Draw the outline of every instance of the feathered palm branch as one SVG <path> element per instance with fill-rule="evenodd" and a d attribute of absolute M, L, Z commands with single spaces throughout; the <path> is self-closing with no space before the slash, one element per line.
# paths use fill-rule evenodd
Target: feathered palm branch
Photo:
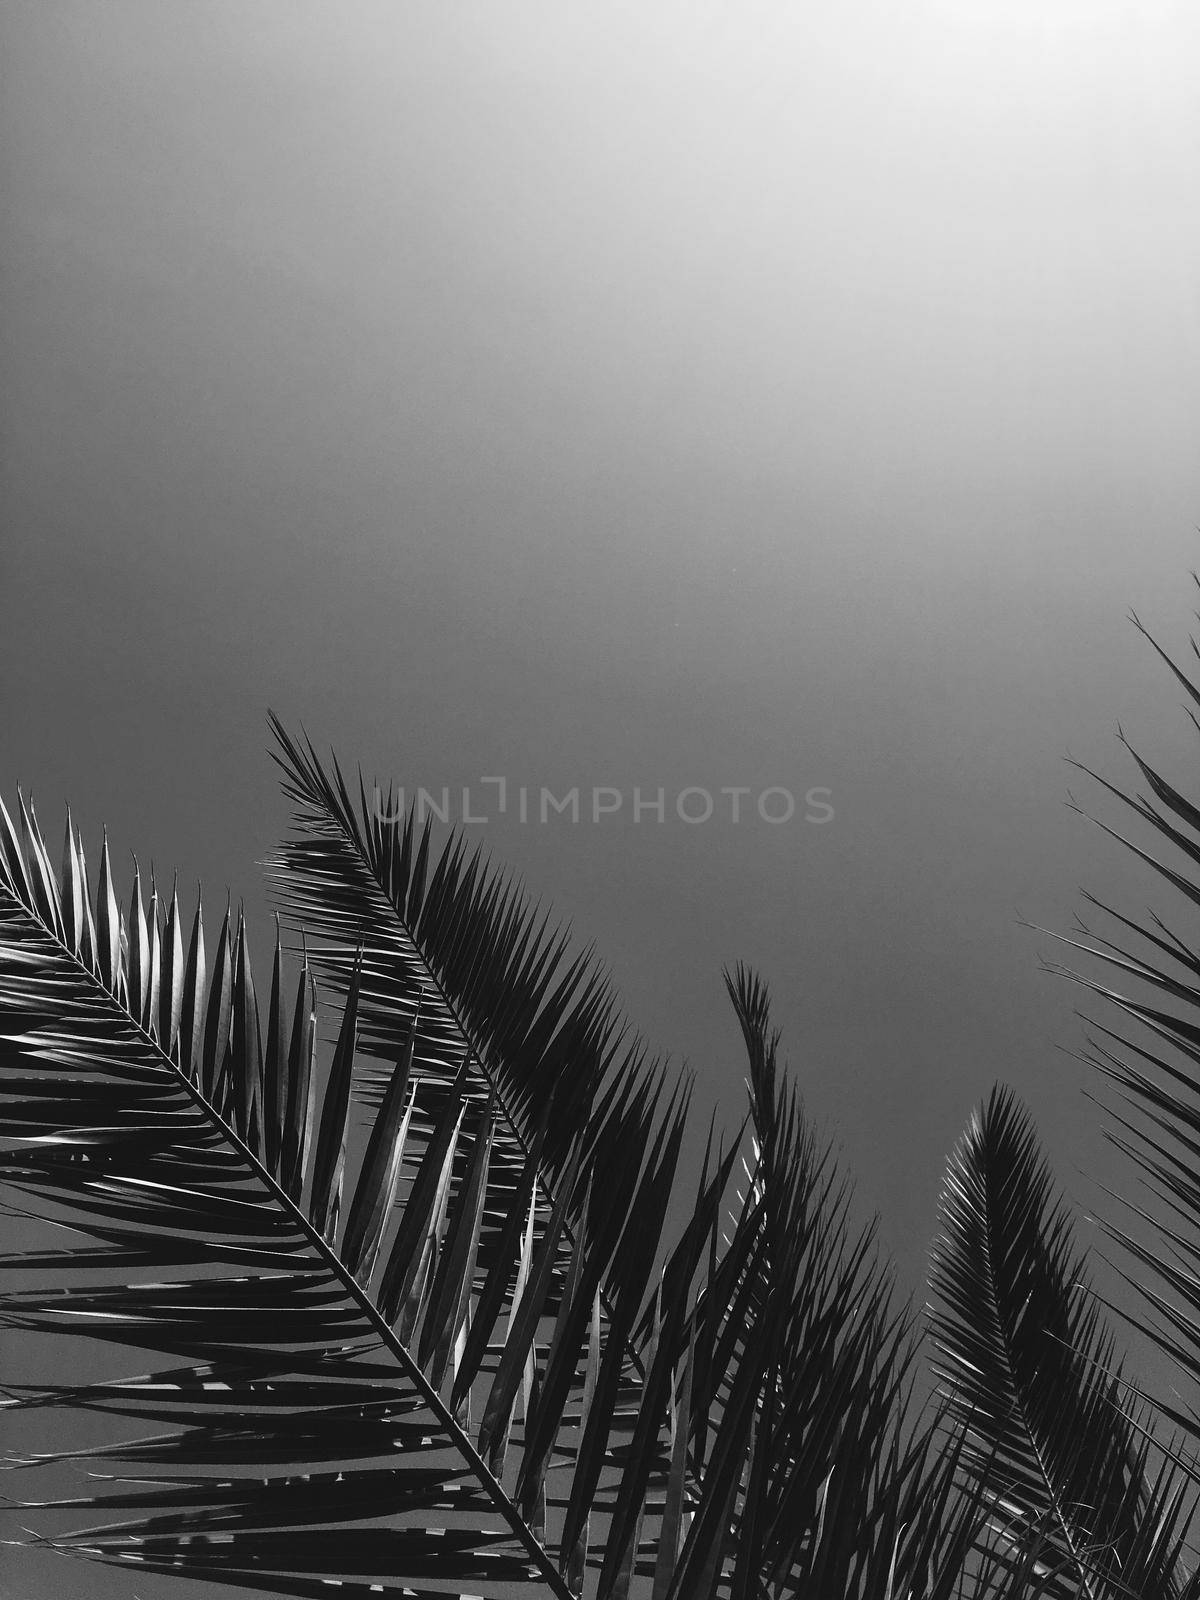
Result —
<path fill-rule="evenodd" d="M 1083 1259 L 1075 1247 L 1069 1210 L 1056 1193 L 1029 1115 L 1006 1089 L 997 1088 L 972 1119 L 948 1163 L 941 1205 L 941 1231 L 931 1259 L 932 1321 L 936 1366 L 954 1415 L 966 1432 L 964 1466 L 985 1478 L 994 1534 L 1005 1538 L 1038 1527 L 1044 1536 L 1040 1564 L 1055 1577 L 1048 1591 L 1056 1595 L 1168 1597 L 1181 1593 L 1185 1535 L 1192 1499 L 1148 1432 L 1127 1416 L 1113 1339 L 1087 1283 Z"/>
<path fill-rule="evenodd" d="M 1200 945 L 1195 923 L 1200 900 L 1200 805 L 1149 763 L 1117 730 L 1147 792 L 1119 787 L 1078 762 L 1076 767 L 1119 803 L 1134 822 L 1130 833 L 1095 816 L 1089 819 L 1146 865 L 1175 904 L 1170 913 L 1148 912 L 1144 918 L 1130 917 L 1090 894 L 1085 898 L 1101 920 L 1095 928 L 1081 919 L 1076 935 L 1058 941 L 1090 959 L 1086 971 L 1060 963 L 1052 967 L 1103 1000 L 1115 1016 L 1109 1024 L 1090 1016 L 1085 1058 L 1116 1091 L 1107 1137 L 1134 1163 L 1142 1181 L 1143 1198 L 1120 1200 L 1127 1221 L 1106 1226 L 1130 1262 L 1125 1276 L 1140 1300 L 1141 1312 L 1123 1311 L 1168 1357 L 1175 1370 L 1174 1394 L 1156 1397 L 1156 1403 L 1194 1442 L 1200 1435 L 1200 1406 L 1196 1385 L 1200 1367 Z M 1188 695 L 1188 714 L 1199 732 L 1200 684 L 1165 652 L 1134 615 L 1132 620 Z M 1200 661 L 1200 650 L 1193 639 L 1191 653 Z"/>

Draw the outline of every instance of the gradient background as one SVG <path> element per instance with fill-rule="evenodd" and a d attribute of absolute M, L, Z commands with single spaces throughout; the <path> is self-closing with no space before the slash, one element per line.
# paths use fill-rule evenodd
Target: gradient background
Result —
<path fill-rule="evenodd" d="M 1123 617 L 1130 604 L 1175 649 L 1186 642 L 1200 505 L 1200 19 L 1194 6 L 1138 0 L 912 0 L 907 4 L 300 4 L 34 3 L 0 7 L 0 653 L 0 782 L 31 784 L 50 834 L 68 797 L 93 848 L 105 820 L 117 852 L 242 895 L 267 936 L 261 861 L 286 818 L 265 751 L 267 705 L 371 772 L 439 789 L 495 773 L 533 785 L 830 787 L 832 824 L 489 825 L 486 842 L 599 945 L 640 1029 L 698 1069 L 700 1106 L 738 1104 L 742 1069 L 719 969 L 743 957 L 767 975 L 811 1111 L 837 1133 L 906 1284 L 919 1287 L 943 1159 L 975 1101 L 1001 1076 L 1032 1103 L 1062 1179 L 1086 1205 L 1112 1167 L 1085 1099 L 1070 986 L 1037 970 L 1048 944 L 1016 919 L 1069 927 L 1081 882 L 1134 909 L 1159 892 L 1065 806 L 1067 751 L 1125 780 L 1115 721 L 1180 780 L 1196 770 L 1179 692 Z M 129 1579 L 11 1555 L 0 1564 L 0 1595 L 130 1594 Z"/>

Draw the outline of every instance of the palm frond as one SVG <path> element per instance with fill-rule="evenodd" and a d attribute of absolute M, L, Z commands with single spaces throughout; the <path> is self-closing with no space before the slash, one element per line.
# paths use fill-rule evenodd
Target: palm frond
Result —
<path fill-rule="evenodd" d="M 54 1546 L 109 1561 L 298 1594 L 325 1593 L 321 1573 L 385 1583 L 384 1593 L 435 1575 L 484 1591 L 536 1577 L 530 1593 L 567 1593 L 553 1563 L 415 1356 L 344 1261 L 332 1196 L 347 1188 L 344 1164 L 327 1162 L 295 1122 L 279 1129 L 272 1148 L 295 1153 L 285 1184 L 274 1171 L 263 1131 L 261 1049 L 244 924 L 232 939 L 227 916 L 206 1007 L 195 989 L 201 960 L 183 962 L 179 1014 L 207 1015 L 202 1050 L 181 1049 L 173 1015 L 152 992 L 155 909 L 137 937 L 116 939 L 116 965 L 106 969 L 50 870 L 33 813 L 25 807 L 27 854 L 6 849 L 0 887 L 0 1090 L 4 1107 L 0 1178 L 47 1225 L 92 1244 L 86 1252 L 33 1252 L 23 1266 L 53 1273 L 53 1283 L 6 1294 L 0 1307 L 2 1325 L 41 1334 L 78 1335 L 181 1357 L 185 1367 L 71 1389 L 61 1384 L 10 1395 L 10 1412 L 66 1404 L 168 1422 L 167 1435 L 112 1445 L 110 1456 L 143 1463 L 136 1476 L 92 1497 L 51 1503 L 46 1509 L 138 1510 L 139 1516 L 56 1535 Z M 312 1096 L 314 1041 L 311 982 L 302 972 L 292 1050 L 274 1060 L 295 1119 Z M 336 1145 L 355 1026 L 352 995 L 323 1099 L 325 1144 Z M 354 1203 L 381 1178 L 368 1165 L 352 1190 Z M 270 1007 L 284 1035 L 278 962 Z M 131 1257 L 154 1266 L 151 1275 L 127 1278 Z M 306 1470 L 315 1460 L 332 1462 L 325 1476 Z M 431 1526 L 431 1504 L 450 1513 Z M 387 1513 L 387 1528 L 363 1526 Z"/>
<path fill-rule="evenodd" d="M 715 1256 L 688 1327 L 689 1365 L 686 1466 L 701 1491 L 673 1584 L 655 1592 L 679 1600 L 721 1593 L 733 1598 L 814 1594 L 873 1600 L 958 1595 L 976 1542 L 981 1506 L 960 1485 L 954 1467 L 955 1446 L 942 1443 L 934 1420 L 915 1421 L 909 1404 L 916 1331 L 908 1307 L 896 1305 L 888 1268 L 877 1256 L 873 1222 L 856 1229 L 850 1221 L 850 1188 L 805 1117 L 796 1088 L 783 1071 L 766 988 L 751 971 L 741 967 L 726 977 L 748 1056 L 754 1158 L 725 1250 Z"/>
<path fill-rule="evenodd" d="M 1088 1287 L 1084 1261 L 1074 1245 L 1070 1212 L 1057 1196 L 1031 1121 L 1009 1090 L 998 1087 L 972 1119 L 948 1163 L 941 1206 L 941 1231 L 931 1262 L 931 1324 L 937 1353 L 936 1364 L 954 1416 L 967 1432 L 964 1466 L 985 1476 L 994 1531 L 1043 1529 L 1043 1564 L 1060 1574 L 1049 1591 L 1055 1594 L 1167 1596 L 1178 1590 L 1188 1499 L 1178 1476 L 1152 1467 L 1153 1442 L 1125 1414 L 1112 1336 Z"/>
<path fill-rule="evenodd" d="M 416 802 L 404 810 L 360 776 L 354 798 L 335 757 L 323 765 L 309 740 L 295 740 L 271 717 L 284 790 L 295 806 L 293 833 L 266 865 L 283 914 L 305 937 L 319 971 L 344 995 L 353 969 L 359 973 L 360 1041 L 366 1054 L 391 1062 L 404 1029 L 414 1027 L 414 1067 L 432 1091 L 458 1081 L 466 1094 L 494 1106 L 489 1184 L 503 1198 L 533 1155 L 537 1204 L 551 1215 L 563 1204 L 556 1269 L 598 1313 L 603 1342 L 623 1341 L 622 1361 L 644 1382 L 648 1352 L 644 1301 L 670 1187 L 661 1171 L 644 1191 L 638 1184 L 665 1159 L 673 1172 L 682 1137 L 691 1079 L 650 1054 L 618 1012 L 610 981 L 590 951 L 572 953 L 569 935 L 528 902 L 521 888 L 455 832 L 435 856 L 429 819 L 420 828 Z M 556 1407 L 562 1405 L 582 1331 L 578 1317 L 564 1326 L 551 1375 Z M 604 1251 L 572 1266 L 575 1232 L 580 1225 L 595 1231 Z M 619 1245 L 627 1219 L 648 1203 L 660 1220 L 643 1217 L 635 1253 Z M 379 1100 L 389 1070 L 364 1073 L 360 1087 L 367 1104 Z M 543 1466 L 552 1444 L 548 1409 L 532 1448 Z M 570 1540 L 578 1538 L 581 1498 L 565 1515 Z M 541 1475 L 525 1472 L 523 1491 L 533 1496 Z M 421 1158 L 420 1128 L 406 1163 Z M 488 1438 L 499 1449 L 508 1438 L 502 1429 Z"/>
<path fill-rule="evenodd" d="M 166 1354 L 176 1365 L 87 1385 L 7 1385 L 12 1417 L 63 1407 L 157 1424 L 160 1430 L 91 1453 L 128 1470 L 89 1497 L 50 1497 L 44 1515 L 90 1509 L 90 1524 L 52 1536 L 55 1548 L 127 1565 L 294 1594 L 322 1594 L 335 1576 L 350 1592 L 497 1591 L 619 1600 L 655 1574 L 657 1521 L 670 1493 L 681 1511 L 669 1430 L 687 1362 L 682 1340 L 736 1150 L 716 1158 L 697 1192 L 695 1215 L 660 1272 L 665 1223 L 679 1155 L 685 1094 L 678 1085 L 647 1127 L 654 1087 L 603 1084 L 600 1121 L 589 1123 L 569 1081 L 551 1092 L 525 1142 L 503 1164 L 496 1090 L 463 1054 L 449 1079 L 418 1054 L 424 999 L 398 1022 L 396 1060 L 362 1139 L 350 1114 L 367 955 L 354 956 L 332 1059 L 320 1062 L 312 980 L 303 968 L 290 1028 L 278 944 L 262 1028 L 244 920 L 227 912 L 210 963 L 199 909 L 184 953 L 179 908 L 145 907 L 137 878 L 126 932 L 104 847 L 93 916 L 80 843 L 72 833 L 63 884 L 55 877 L 33 812 L 21 804 L 25 835 L 0 831 L 0 1085 L 5 1111 L 0 1180 L 69 1247 L 32 1249 L 17 1263 L 50 1281 L 9 1293 L 0 1304 L 3 1324 L 41 1334 L 76 1334 Z M 575 1105 L 579 1126 L 549 1193 L 543 1179 L 551 1127 L 566 1141 L 560 1096 Z M 31 1453 L 27 1465 L 52 1467 L 54 1452 Z"/>
<path fill-rule="evenodd" d="M 619 1148 L 623 1165 L 641 1170 L 667 1116 L 682 1117 L 679 1078 L 636 1037 L 618 1011 L 609 978 L 590 950 L 572 954 L 569 934 L 528 902 L 519 884 L 488 863 L 481 849 L 469 850 L 462 832 L 451 833 L 435 860 L 429 816 L 419 827 L 416 801 L 403 811 L 375 784 L 370 798 L 361 775 L 353 798 L 335 756 L 326 768 L 308 740 L 296 740 L 271 717 L 284 790 L 295 806 L 293 833 L 266 865 L 284 915 L 311 940 L 315 964 L 345 994 L 356 960 L 360 970 L 360 1043 L 364 1051 L 391 1063 L 407 1025 L 416 1018 L 415 1069 L 428 1083 L 449 1083 L 468 1061 L 468 1082 L 496 1098 L 496 1161 L 519 1165 L 543 1123 L 538 1169 L 549 1196 L 580 1143 L 583 1173 L 604 1184 L 604 1160 Z M 386 1071 L 363 1083 L 369 1099 L 382 1094 Z"/>
<path fill-rule="evenodd" d="M 1073 763 L 1132 819 L 1129 831 L 1084 812 L 1105 834 L 1138 857 L 1175 902 L 1176 910 L 1129 916 L 1094 896 L 1085 897 L 1101 920 L 1098 927 L 1081 920 L 1075 937 L 1056 936 L 1059 943 L 1085 960 L 1082 970 L 1060 961 L 1051 967 L 1103 1002 L 1113 1016 L 1109 1024 L 1089 1017 L 1084 1059 L 1115 1092 L 1109 1112 L 1108 1138 L 1133 1164 L 1142 1183 L 1142 1197 L 1119 1199 L 1126 1220 L 1105 1226 L 1130 1263 L 1126 1277 L 1141 1302 L 1141 1314 L 1124 1312 L 1159 1348 L 1175 1367 L 1179 1391 L 1158 1401 L 1174 1423 L 1191 1435 L 1191 1450 L 1200 1436 L 1200 1406 L 1195 1383 L 1200 1374 L 1200 956 L 1195 921 L 1200 900 L 1200 805 L 1139 753 L 1122 731 L 1118 734 L 1141 783 L 1127 790 L 1079 763 Z M 1200 688 L 1191 672 L 1177 663 L 1134 615 L 1132 620 L 1195 705 L 1200 703 Z M 1191 655 L 1200 659 L 1195 639 Z"/>

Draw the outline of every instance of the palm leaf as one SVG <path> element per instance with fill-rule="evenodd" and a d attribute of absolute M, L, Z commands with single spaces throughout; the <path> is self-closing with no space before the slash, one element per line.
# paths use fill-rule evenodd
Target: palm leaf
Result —
<path fill-rule="evenodd" d="M 1108 1138 L 1133 1164 L 1142 1184 L 1138 1200 L 1117 1197 L 1127 1220 L 1105 1225 L 1130 1262 L 1125 1276 L 1140 1301 L 1141 1312 L 1124 1314 L 1163 1351 L 1176 1370 L 1176 1394 L 1156 1402 L 1170 1419 L 1195 1440 L 1200 1436 L 1200 1406 L 1195 1383 L 1200 1374 L 1200 963 L 1193 923 L 1200 900 L 1200 806 L 1118 733 L 1141 783 L 1127 790 L 1079 763 L 1072 763 L 1126 812 L 1133 824 L 1129 831 L 1084 812 L 1107 835 L 1136 856 L 1175 902 L 1176 910 L 1131 916 L 1091 895 L 1085 898 L 1101 920 L 1096 927 L 1080 919 L 1075 936 L 1056 936 L 1061 944 L 1088 959 L 1083 972 L 1059 962 L 1051 966 L 1104 1002 L 1113 1018 L 1108 1024 L 1089 1017 L 1085 1059 L 1117 1093 L 1109 1109 Z M 1193 703 L 1187 711 L 1196 727 L 1200 690 L 1194 677 L 1168 655 L 1135 616 L 1132 620 Z M 1191 654 L 1200 659 L 1194 639 Z"/>
<path fill-rule="evenodd" d="M 549 1106 L 539 1157 L 539 1174 L 548 1202 L 578 1143 L 583 1143 L 583 1174 L 604 1185 L 604 1158 L 614 1151 L 618 1129 L 622 1164 L 640 1171 L 661 1131 L 666 1104 L 682 1109 L 677 1085 L 619 1015 L 607 976 L 590 951 L 572 955 L 569 937 L 527 901 L 520 888 L 452 832 L 434 861 L 430 822 L 418 827 L 416 802 L 403 812 L 374 785 L 370 802 L 361 776 L 355 801 L 334 757 L 326 769 L 308 741 L 297 741 L 272 717 L 284 790 L 295 806 L 295 831 L 266 865 L 284 914 L 314 942 L 314 960 L 345 994 L 356 960 L 360 971 L 360 1045 L 390 1065 L 415 1018 L 414 1071 L 431 1084 L 450 1084 L 465 1061 L 474 1094 L 494 1097 L 497 1111 L 495 1161 L 504 1168 L 518 1169 Z M 391 1066 L 363 1084 L 369 1099 L 382 1095 Z"/>
<path fill-rule="evenodd" d="M 315 964 L 343 995 L 357 969 L 361 1046 L 390 1065 L 361 1079 L 360 1092 L 369 1105 L 381 1097 L 402 1039 L 414 1028 L 413 1067 L 433 1093 L 457 1085 L 468 1101 L 494 1107 L 488 1206 L 507 1210 L 529 1157 L 536 1150 L 536 1207 L 548 1219 L 564 1201 L 554 1280 L 566 1280 L 583 1196 L 593 1195 L 593 1231 L 604 1247 L 577 1280 L 588 1311 L 598 1294 L 604 1343 L 612 1343 L 615 1299 L 641 1301 L 656 1246 L 656 1227 L 638 1233 L 635 1253 L 620 1247 L 623 1226 L 633 1206 L 666 1207 L 670 1180 L 661 1173 L 645 1199 L 638 1181 L 665 1158 L 673 1171 L 679 1153 L 689 1082 L 650 1054 L 618 1012 L 608 978 L 590 952 L 572 955 L 569 936 L 528 903 L 519 887 L 453 833 L 435 858 L 429 822 L 419 829 L 415 803 L 404 812 L 359 778 L 355 800 L 334 757 L 324 766 L 309 741 L 296 740 L 272 717 L 284 790 L 295 806 L 293 833 L 266 865 L 284 915 L 310 942 Z M 534 1449 L 542 1461 L 554 1443 L 550 1420 L 560 1414 L 582 1331 L 574 1319 L 562 1358 L 548 1373 L 555 1404 L 544 1407 Z M 611 1358 L 627 1376 L 645 1382 L 644 1356 L 635 1315 L 627 1314 Z M 418 1119 L 405 1159 L 408 1183 L 425 1152 L 429 1129 Z M 578 1167 L 574 1190 L 560 1197 L 563 1174 Z M 567 1510 L 570 1537 L 578 1539 L 578 1511 Z M 522 1478 L 523 1491 L 536 1499 L 535 1473 Z M 454 1393 L 461 1404 L 467 1384 L 461 1380 Z M 486 1257 L 479 1257 L 481 1292 Z M 651 1246 L 643 1264 L 641 1241 Z"/>
<path fill-rule="evenodd" d="M 37 895 L 6 859 L 0 890 L 0 1087 L 5 1113 L 0 1175 L 37 1217 L 92 1244 L 87 1253 L 32 1254 L 23 1265 L 54 1270 L 55 1283 L 8 1293 L 0 1309 L 3 1325 L 36 1333 L 74 1334 L 183 1357 L 186 1367 L 71 1390 L 45 1386 L 9 1401 L 14 1411 L 64 1404 L 150 1416 L 174 1425 L 167 1435 L 111 1446 L 114 1459 L 152 1460 L 165 1479 L 145 1471 L 103 1494 L 49 1505 L 139 1512 L 140 1516 L 56 1536 L 55 1546 L 123 1564 L 298 1594 L 322 1593 L 321 1572 L 384 1581 L 386 1593 L 435 1575 L 485 1592 L 538 1575 L 530 1593 L 566 1593 L 555 1568 L 415 1358 L 341 1259 L 339 1235 L 327 1224 L 329 1184 L 318 1181 L 313 1152 L 301 1160 L 290 1194 L 269 1173 L 259 1117 L 260 1060 L 244 927 L 238 933 L 232 1002 L 206 1008 L 225 1038 L 205 1036 L 205 1057 L 221 1063 L 215 1084 L 202 1088 L 160 1045 L 148 987 L 122 967 L 114 986 L 137 1006 L 136 1016 L 116 998 L 77 938 L 67 945 L 57 882 L 43 874 Z M 286 1068 L 290 1086 L 310 1072 L 311 1029 L 302 1029 Z M 323 1528 L 295 1532 L 296 1506 L 326 1505 Z M 153 1282 L 123 1277 L 131 1256 L 154 1261 Z M 431 1504 L 468 1518 L 467 1527 L 429 1525 Z M 315 1479 L 304 1464 L 332 1459 L 337 1471 Z M 326 1108 L 339 1105 L 336 1081 L 324 1094 Z M 192 1476 L 197 1468 L 225 1468 L 220 1477 Z M 28 849 L 41 840 L 31 814 Z M 387 1529 L 363 1527 L 387 1512 Z M 87 1276 L 60 1285 L 71 1267 Z"/>
<path fill-rule="evenodd" d="M 975 1543 L 981 1507 L 955 1478 L 953 1445 L 939 1443 L 937 1419 L 914 1420 L 910 1408 L 914 1329 L 908 1308 L 895 1305 L 889 1271 L 875 1253 L 873 1222 L 856 1229 L 850 1221 L 850 1192 L 830 1150 L 812 1133 L 796 1091 L 782 1071 L 766 986 L 744 967 L 726 979 L 746 1045 L 755 1157 L 724 1251 L 715 1256 L 693 1314 L 682 1323 L 687 1342 L 687 1412 L 678 1422 L 690 1446 L 676 1458 L 695 1486 L 694 1509 L 674 1577 L 655 1591 L 674 1600 L 721 1593 L 736 1597 L 814 1594 L 887 1600 L 904 1595 L 958 1595 Z"/>
<path fill-rule="evenodd" d="M 351 1093 L 367 953 L 355 958 L 332 1062 L 319 1069 L 311 981 L 304 969 L 289 1030 L 280 950 L 273 961 L 264 1049 L 244 919 L 225 916 L 210 974 L 199 911 L 182 969 L 175 953 L 181 916 L 133 898 L 134 939 L 111 939 L 111 869 L 104 851 L 94 939 L 50 871 L 35 816 L 22 805 L 24 839 L 6 829 L 0 890 L 0 1081 L 5 1113 L 0 1175 L 28 1212 L 80 1245 L 27 1252 L 18 1264 L 50 1280 L 6 1295 L 2 1323 L 35 1333 L 79 1334 L 174 1357 L 176 1366 L 87 1385 L 8 1386 L 13 1417 L 59 1407 L 154 1421 L 166 1428 L 92 1453 L 137 1471 L 90 1496 L 44 1501 L 45 1516 L 87 1507 L 104 1520 L 53 1535 L 54 1547 L 101 1560 L 293 1594 L 323 1593 L 326 1577 L 395 1594 L 449 1583 L 482 1595 L 578 1593 L 590 1568 L 596 1594 L 616 1598 L 654 1567 L 654 1526 L 668 1474 L 667 1414 L 682 1373 L 670 1339 L 653 1344 L 647 1373 L 629 1355 L 651 1301 L 682 1134 L 683 1090 L 671 1091 L 658 1118 L 659 1089 L 640 1074 L 632 1094 L 616 1075 L 602 1083 L 598 1118 L 563 1085 L 581 1125 L 572 1147 L 554 1090 L 524 1150 L 497 1164 L 499 1119 L 469 1057 L 425 1082 L 415 1011 L 402 1018 L 399 1055 L 362 1143 L 351 1124 Z M 695 1221 L 671 1255 L 672 1331 L 695 1311 L 695 1279 L 732 1165 L 732 1150 L 700 1187 Z M 567 1152 L 552 1195 L 542 1180 L 551 1127 Z M 319 1529 L 296 1523 L 322 1496 L 330 1511 Z M 609 1526 L 617 1526 L 620 1559 L 603 1571 Z M 153 1282 L 128 1277 L 134 1263 L 153 1264 Z M 28 1458 L 48 1469 L 53 1451 Z M 611 1311 L 597 1320 L 602 1288 Z"/>
<path fill-rule="evenodd" d="M 941 1205 L 941 1233 L 931 1261 L 931 1324 L 937 1352 L 936 1369 L 945 1385 L 953 1414 L 968 1433 L 963 1465 L 986 1474 L 995 1530 L 1044 1529 L 1043 1562 L 1059 1575 L 1050 1593 L 1093 1597 L 1121 1594 L 1164 1596 L 1177 1592 L 1185 1509 L 1180 1483 L 1170 1475 L 1157 1479 L 1151 1472 L 1152 1441 L 1125 1416 L 1112 1336 L 1087 1285 L 1084 1264 L 1074 1245 L 1069 1211 L 1057 1197 L 1030 1118 L 1008 1090 L 998 1087 L 972 1119 L 948 1163 Z"/>

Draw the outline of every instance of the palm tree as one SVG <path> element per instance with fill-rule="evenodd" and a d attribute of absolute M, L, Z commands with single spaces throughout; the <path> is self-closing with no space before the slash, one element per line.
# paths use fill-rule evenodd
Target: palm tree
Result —
<path fill-rule="evenodd" d="M 211 946 L 198 902 L 191 920 L 135 879 L 122 917 L 105 842 L 94 885 L 70 814 L 58 876 L 31 804 L 0 810 L 0 1167 L 15 1213 L 46 1236 L 6 1260 L 26 1282 L 0 1301 L 2 1325 L 116 1347 L 103 1376 L 4 1385 L 10 1419 L 92 1418 L 101 1442 L 17 1453 L 13 1465 L 44 1477 L 70 1459 L 107 1474 L 86 1496 L 23 1496 L 51 1549 L 124 1567 L 291 1595 L 431 1595 L 651 1597 L 655 1600 L 805 1596 L 874 1600 L 1194 1594 L 1183 1569 L 1184 1479 L 1122 1412 L 1099 1311 L 1075 1306 L 1075 1260 L 1026 1121 L 1004 1096 L 993 1100 L 953 1158 L 934 1281 L 946 1403 L 920 1407 L 912 1398 L 923 1324 L 897 1296 L 871 1228 L 854 1225 L 847 1184 L 783 1072 L 765 986 L 741 967 L 725 977 L 746 1048 L 749 1104 L 743 1131 L 709 1139 L 685 1224 L 672 1227 L 690 1085 L 629 1032 L 603 973 L 458 835 L 435 853 L 429 827 L 351 793 L 340 768 L 273 723 L 295 827 L 269 868 L 284 918 L 303 935 L 297 972 L 277 936 L 268 987 L 255 987 L 244 919 L 228 912 Z M 335 1020 L 327 1047 L 318 1023 L 317 982 Z M 984 1234 L 1005 1270 L 975 1271 Z"/>

